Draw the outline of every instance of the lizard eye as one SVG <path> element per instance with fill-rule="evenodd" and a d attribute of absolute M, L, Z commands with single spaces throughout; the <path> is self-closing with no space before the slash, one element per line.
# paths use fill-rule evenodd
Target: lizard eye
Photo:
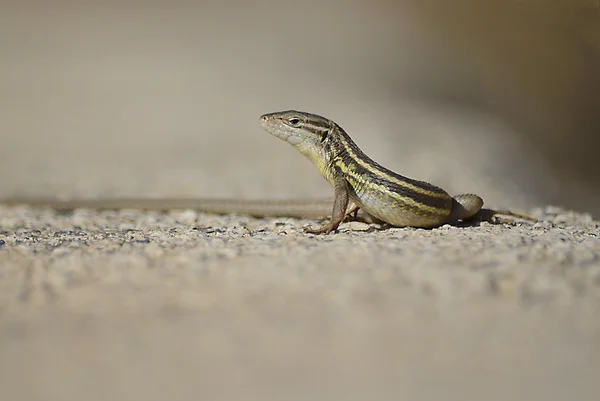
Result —
<path fill-rule="evenodd" d="M 297 127 L 300 123 L 300 119 L 296 117 L 292 117 L 288 119 L 289 124 L 292 126 Z"/>

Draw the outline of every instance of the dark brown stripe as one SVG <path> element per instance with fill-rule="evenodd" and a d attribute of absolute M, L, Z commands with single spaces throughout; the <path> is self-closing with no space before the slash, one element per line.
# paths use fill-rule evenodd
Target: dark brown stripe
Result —
<path fill-rule="evenodd" d="M 378 175 L 358 164 L 353 162 L 351 158 L 347 156 L 348 157 L 342 157 L 342 162 L 347 166 L 352 165 L 354 172 L 358 175 L 365 177 L 365 181 L 380 185 L 386 188 L 392 194 L 396 193 L 403 197 L 408 197 L 422 204 L 432 207 L 442 209 L 450 209 L 452 206 L 452 198 L 442 190 L 429 184 L 423 187 L 428 190 L 433 190 L 437 189 L 448 196 L 446 198 L 434 197 L 423 194 L 397 184 L 386 179 Z"/>

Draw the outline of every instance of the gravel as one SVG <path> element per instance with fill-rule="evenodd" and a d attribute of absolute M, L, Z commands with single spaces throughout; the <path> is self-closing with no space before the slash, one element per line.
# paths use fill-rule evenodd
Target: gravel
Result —
<path fill-rule="evenodd" d="M 342 224 L 336 235 L 318 236 L 302 233 L 310 221 L 208 215 L 191 211 L 156 212 L 79 210 L 69 213 L 23 207 L 0 207 L 0 388 L 9 400 L 162 400 L 167 399 L 326 400 L 472 400 L 595 400 L 600 389 L 600 223 L 585 215 L 550 207 L 529 211 L 540 223 L 514 225 L 483 223 L 434 229 L 386 228 L 355 222 Z"/>

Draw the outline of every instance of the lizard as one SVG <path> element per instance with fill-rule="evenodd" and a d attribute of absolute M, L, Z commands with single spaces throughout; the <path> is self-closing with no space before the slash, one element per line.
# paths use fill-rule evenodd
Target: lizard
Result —
<path fill-rule="evenodd" d="M 336 231 L 342 221 L 349 217 L 372 223 L 378 223 L 396 227 L 432 228 L 469 220 L 515 222 L 511 220 L 502 220 L 501 215 L 536 223 L 535 219 L 508 211 L 484 209 L 482 198 L 474 194 L 463 194 L 452 196 L 442 189 L 432 184 L 403 176 L 384 167 L 367 156 L 354 142 L 341 126 L 332 120 L 315 114 L 291 110 L 265 114 L 260 117 L 261 127 L 274 136 L 287 142 L 317 166 L 321 174 L 333 187 L 335 197 L 319 199 L 273 200 L 198 199 L 152 199 L 148 198 L 82 199 L 61 200 L 57 198 L 5 199 L 2 204 L 25 204 L 31 206 L 43 206 L 61 210 L 84 209 L 146 209 L 153 210 L 192 209 L 208 213 L 249 215 L 259 217 L 272 217 L 323 218 L 331 214 L 330 221 L 317 227 L 308 227 L 303 231 L 314 234 L 328 234 Z"/>
<path fill-rule="evenodd" d="M 534 222 L 538 220 L 512 212 L 483 209 L 483 199 L 475 194 L 463 194 L 452 196 L 442 189 L 432 184 L 403 176 L 384 167 L 366 155 L 354 142 L 341 126 L 331 120 L 321 116 L 309 113 L 291 110 L 266 114 L 260 117 L 262 127 L 271 134 L 287 142 L 316 165 L 322 176 L 330 183 L 334 190 L 334 196 L 332 216 L 330 222 L 319 227 L 305 229 L 309 233 L 326 234 L 336 230 L 347 214 L 348 202 L 352 201 L 355 206 L 353 213 L 359 209 L 367 214 L 365 219 L 398 227 L 434 228 L 446 224 L 475 219 L 490 220 L 502 215 Z"/>

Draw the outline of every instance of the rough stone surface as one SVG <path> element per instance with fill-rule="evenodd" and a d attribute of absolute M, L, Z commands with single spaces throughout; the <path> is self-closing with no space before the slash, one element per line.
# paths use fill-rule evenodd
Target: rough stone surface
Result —
<path fill-rule="evenodd" d="M 8 399 L 35 400 L 163 400 L 168 399 L 327 400 L 439 400 L 597 400 L 600 358 L 600 224 L 587 216 L 553 208 L 530 211 L 543 222 L 513 226 L 484 223 L 467 226 L 446 226 L 436 229 L 386 229 L 355 222 L 342 224 L 337 234 L 326 236 L 305 235 L 301 229 L 311 221 L 207 215 L 190 211 L 176 211 L 165 214 L 130 210 L 97 212 L 80 210 L 65 214 L 43 209 L 0 207 L 0 387 Z"/>

